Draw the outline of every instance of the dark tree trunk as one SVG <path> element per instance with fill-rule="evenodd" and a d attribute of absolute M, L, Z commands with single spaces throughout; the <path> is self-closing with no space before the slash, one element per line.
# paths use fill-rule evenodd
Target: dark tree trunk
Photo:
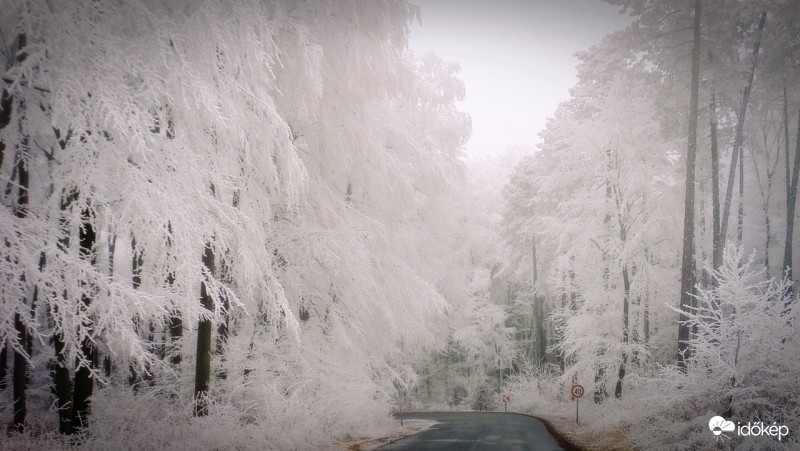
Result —
<path fill-rule="evenodd" d="M 787 239 L 790 235 L 788 225 L 791 216 L 788 213 L 789 205 L 793 204 L 792 199 L 792 185 L 790 147 L 790 141 L 788 105 L 788 98 L 786 85 L 784 81 L 783 92 L 783 115 L 785 159 L 785 185 L 787 216 Z M 791 250 L 791 245 L 784 248 L 784 256 L 782 272 L 792 267 Z M 798 137 L 798 145 L 800 145 L 800 137 Z M 787 250 L 789 251 L 787 259 Z M 800 121 L 800 116 L 797 120 Z"/>
<path fill-rule="evenodd" d="M 226 297 L 222 297 L 222 306 L 224 311 L 223 316 L 218 322 L 217 327 L 216 347 L 215 354 L 223 357 L 228 337 L 229 329 L 229 319 L 227 311 L 229 307 L 229 303 Z M 225 370 L 220 370 L 217 375 L 218 378 L 223 379 L 227 379 L 227 374 Z"/>
<path fill-rule="evenodd" d="M 697 0 L 694 5 L 693 44 L 691 78 L 691 90 L 688 145 L 686 160 L 687 167 L 686 171 L 684 223 L 681 276 L 680 309 L 678 336 L 678 366 L 685 370 L 687 366 L 686 360 L 690 357 L 689 341 L 690 337 L 690 328 L 687 322 L 688 307 L 692 304 L 692 294 L 695 280 L 694 255 L 695 247 L 694 242 L 695 162 L 697 142 L 697 126 L 699 79 L 700 32 L 701 14 L 701 1 Z"/>
<path fill-rule="evenodd" d="M 207 402 L 207 397 L 210 385 L 210 362 L 212 350 L 211 344 L 212 326 L 212 320 L 208 316 L 214 311 L 213 300 L 208 291 L 206 282 L 201 282 L 201 293 L 200 298 L 202 307 L 206 310 L 206 316 L 199 320 L 196 356 L 196 370 L 194 396 L 195 400 L 194 413 L 195 416 L 206 416 L 208 413 Z M 210 242 L 204 250 L 203 259 L 203 263 L 208 271 L 208 277 L 212 277 L 215 270 L 215 265 L 214 254 Z"/>
<path fill-rule="evenodd" d="M 783 265 L 788 279 L 793 283 L 793 273 L 792 269 L 793 255 L 792 249 L 793 241 L 794 219 L 796 208 L 798 181 L 800 174 L 800 114 L 798 114 L 798 133 L 793 167 L 792 168 L 791 181 L 787 181 L 787 218 L 786 235 Z M 790 300 L 793 296 L 793 285 L 789 285 L 787 294 Z M 788 167 L 788 143 L 787 145 L 787 169 Z"/>
<path fill-rule="evenodd" d="M 13 97 L 4 88 L 0 97 L 0 130 L 4 129 L 10 123 L 13 101 Z M 4 159 L 5 143 L 0 139 L 0 168 L 2 168 L 2 164 Z"/>
<path fill-rule="evenodd" d="M 72 422 L 72 383 L 67 359 L 63 325 L 55 323 L 52 338 L 55 355 L 55 361 L 53 371 L 53 378 L 56 406 L 59 417 L 59 433 L 64 434 L 72 434 L 74 430 Z M 59 240 L 60 251 L 66 253 L 70 245 L 70 237 L 69 224 L 66 213 L 73 201 L 77 200 L 78 194 L 76 190 L 63 192 L 60 208 L 62 216 L 60 220 L 62 234 Z M 53 306 L 53 312 L 57 317 L 58 313 L 57 306 Z M 68 294 L 65 292 L 61 295 L 66 299 Z"/>
<path fill-rule="evenodd" d="M 109 356 L 105 356 L 103 360 L 103 366 L 104 374 L 106 378 L 110 378 L 112 374 L 113 367 L 111 357 Z"/>
<path fill-rule="evenodd" d="M 32 342 L 29 336 L 27 328 L 20 313 L 15 313 L 14 321 L 18 342 L 18 348 L 14 352 L 13 393 L 14 427 L 20 432 L 24 432 L 27 414 L 27 394 L 29 357 L 32 350 Z M 27 136 L 22 139 L 22 148 L 17 167 L 19 186 L 16 213 L 17 218 L 23 218 L 27 217 L 29 177 L 27 167 L 26 157 L 22 154 L 27 152 Z M 33 311 L 35 302 L 36 292 L 34 292 L 34 298 L 31 303 L 31 311 Z M 18 109 L 24 112 L 24 104 L 20 100 Z M 24 298 L 22 304 L 28 304 Z M 24 274 L 21 279 L 24 283 Z"/>
<path fill-rule="evenodd" d="M 223 356 L 225 351 L 225 347 L 227 343 L 229 332 L 229 311 L 230 305 L 227 296 L 223 294 L 221 301 L 222 312 L 222 316 L 217 323 L 217 329 L 215 355 Z M 221 279 L 226 285 L 230 285 L 231 281 L 230 273 L 230 269 L 228 265 L 229 255 L 227 251 L 221 259 L 219 272 Z M 225 379 L 227 375 L 223 369 L 216 375 L 221 379 Z"/>
<path fill-rule="evenodd" d="M 740 151 L 739 156 L 739 171 L 740 175 L 739 180 L 739 193 L 737 217 L 737 245 L 742 245 L 743 241 L 743 227 L 744 205 L 744 165 L 743 161 L 744 157 L 744 151 Z"/>
<path fill-rule="evenodd" d="M 10 122 L 13 102 L 13 98 L 4 88 L 0 97 L 0 130 L 4 129 Z M 0 351 L 0 389 L 5 389 L 6 387 L 7 366 L 8 354 L 8 342 L 2 344 L 2 348 Z M 0 141 L 0 170 L 4 159 L 5 144 L 1 139 Z"/>
<path fill-rule="evenodd" d="M 0 390 L 4 390 L 7 385 L 6 381 L 7 371 L 8 349 L 7 342 L 2 344 L 2 349 L 0 349 Z"/>
<path fill-rule="evenodd" d="M 650 336 L 650 330 L 649 307 L 649 295 L 645 295 L 644 301 L 643 318 L 643 326 L 644 342 L 646 345 L 649 344 Z"/>
<path fill-rule="evenodd" d="M 567 304 L 567 277 L 566 273 L 562 273 L 562 283 L 564 287 L 561 296 L 561 308 L 566 310 Z M 565 362 L 564 353 L 563 349 L 559 348 L 557 354 L 560 374 L 564 374 L 565 370 Z M 559 320 L 556 326 L 556 332 L 564 325 L 564 320 Z M 559 341 L 559 345 L 561 341 L 561 335 L 557 333 L 555 338 Z"/>
<path fill-rule="evenodd" d="M 631 279 L 627 261 L 624 261 L 622 270 L 623 286 L 623 317 L 622 342 L 623 346 L 622 359 L 618 371 L 618 379 L 615 389 L 615 398 L 622 398 L 623 383 L 626 372 L 626 367 L 628 359 L 628 354 L 627 349 L 629 342 L 629 315 Z M 617 182 L 614 183 L 615 199 L 619 229 L 619 235 L 620 241 L 624 247 L 627 241 L 627 234 L 628 230 L 624 220 L 623 211 L 623 202 L 621 197 L 618 180 L 619 176 L 617 173 Z M 632 272 L 635 274 L 635 265 Z M 617 172 L 619 168 L 617 164 Z"/>
<path fill-rule="evenodd" d="M 178 345 L 182 339 L 183 331 L 182 321 L 181 317 L 174 313 L 169 319 L 169 330 L 172 346 L 170 359 L 170 363 L 175 367 L 179 367 L 182 359 L 180 347 Z"/>
<path fill-rule="evenodd" d="M 163 359 L 163 346 L 161 347 L 155 344 L 155 339 L 156 327 L 154 322 L 150 321 L 148 324 L 148 333 L 147 337 L 148 343 L 148 348 L 151 353 L 158 355 L 160 359 Z M 145 373 L 143 378 L 150 386 L 154 385 L 155 379 L 155 375 L 153 369 L 148 362 L 145 362 Z"/>
<path fill-rule="evenodd" d="M 39 299 L 39 287 L 37 283 L 34 287 L 31 299 L 30 312 L 30 316 L 33 323 L 35 323 L 36 314 L 36 310 Z M 46 263 L 46 254 L 43 252 L 41 252 L 39 258 L 38 267 L 39 273 L 43 273 Z M 28 338 L 26 344 L 26 352 L 30 357 L 33 353 L 33 338 L 32 334 L 28 334 Z"/>
<path fill-rule="evenodd" d="M 25 428 L 27 409 L 27 399 L 26 394 L 28 378 L 28 359 L 25 352 L 29 347 L 28 331 L 20 313 L 15 313 L 14 318 L 15 329 L 17 334 L 18 346 L 14 351 L 13 392 L 14 425 L 19 432 L 23 432 Z M 19 184 L 16 214 L 17 218 L 25 218 L 27 214 L 28 202 L 28 191 L 29 181 L 26 158 L 23 154 L 27 145 L 27 137 L 23 137 L 17 164 L 17 172 Z M 24 111 L 23 101 L 20 100 L 18 107 L 20 111 Z M 27 305 L 27 300 L 22 298 L 21 305 Z M 25 282 L 24 274 L 20 281 Z"/>
<path fill-rule="evenodd" d="M 605 379 L 606 369 L 605 363 L 602 363 L 606 352 L 602 350 L 597 353 L 597 357 L 600 362 L 595 372 L 594 383 L 594 389 L 593 400 L 595 404 L 600 404 L 608 398 L 608 393 L 606 389 Z"/>
<path fill-rule="evenodd" d="M 623 299 L 623 333 L 622 337 L 623 345 L 627 347 L 629 340 L 629 306 L 630 286 L 631 284 L 627 264 L 623 269 L 622 275 L 623 275 L 624 298 Z M 615 398 L 622 398 L 623 382 L 626 372 L 627 357 L 627 352 L 623 351 L 622 356 L 622 360 L 619 367 L 618 374 L 618 380 L 615 389 Z"/>
<path fill-rule="evenodd" d="M 170 363 L 177 369 L 180 365 L 182 359 L 181 350 L 179 346 L 183 335 L 183 328 L 182 319 L 178 311 L 173 310 L 168 321 L 168 331 L 171 343 L 170 356 Z M 166 241 L 167 248 L 172 249 L 172 228 L 169 222 L 167 228 L 168 235 Z M 175 272 L 168 272 L 166 281 L 171 291 L 175 281 Z"/>
<path fill-rule="evenodd" d="M 720 268 L 722 262 L 722 254 L 724 246 L 720 231 L 720 201 L 719 178 L 719 163 L 717 123 L 715 93 L 712 93 L 710 105 L 710 114 L 711 118 L 710 127 L 711 151 L 712 200 L 713 243 L 712 264 L 714 269 Z M 712 287 L 716 287 L 718 281 L 713 276 L 711 281 Z M 716 309 L 716 302 L 714 306 Z"/>
<path fill-rule="evenodd" d="M 137 290 L 141 284 L 141 268 L 143 264 L 143 254 L 142 250 L 137 249 L 136 244 L 136 240 L 134 236 L 131 240 L 132 260 L 132 287 Z"/>
<path fill-rule="evenodd" d="M 132 258 L 131 262 L 132 274 L 132 285 L 133 289 L 138 289 L 141 284 L 141 268 L 143 264 L 143 251 L 138 249 L 137 249 L 135 237 L 131 237 L 131 246 Z M 142 378 L 138 371 L 135 363 L 131 362 L 129 365 L 129 377 L 128 382 L 135 392 L 137 391 Z M 133 320 L 137 334 L 140 333 L 139 329 L 141 325 L 138 315 L 136 315 Z"/>
<path fill-rule="evenodd" d="M 28 387 L 28 361 L 22 351 L 14 350 L 14 372 L 13 395 L 14 399 L 13 403 L 14 411 L 14 427 L 20 432 L 24 432 L 26 419 L 28 413 L 27 396 L 26 391 Z M 20 344 L 25 343 L 28 339 L 28 332 L 19 313 L 14 315 L 14 326 L 17 331 L 17 338 Z"/>
<path fill-rule="evenodd" d="M 24 432 L 27 412 L 28 358 L 26 351 L 29 347 L 28 330 L 20 312 L 14 314 L 15 331 L 17 335 L 17 345 L 14 349 L 13 392 L 14 427 L 20 432 Z M 17 105 L 17 111 L 20 140 L 16 147 L 14 171 L 18 179 L 18 186 L 16 204 L 14 210 L 15 217 L 22 220 L 27 216 L 29 200 L 28 196 L 29 184 L 28 161 L 28 143 L 29 139 L 25 132 L 25 103 L 23 99 L 19 99 Z M 17 62 L 21 63 L 26 59 L 27 53 L 23 50 L 26 45 L 26 35 L 22 33 L 17 36 L 18 51 Z M 20 305 L 28 305 L 27 297 L 20 300 Z M 20 277 L 20 282 L 25 285 L 25 276 L 23 273 Z M 10 117 L 8 122 L 2 118 L 2 122 L 10 123 Z M 9 115 L 11 111 L 10 105 L 8 111 Z"/>
<path fill-rule="evenodd" d="M 18 432 L 24 432 L 27 412 L 26 396 L 27 382 L 27 372 L 28 362 L 23 352 L 19 350 L 15 350 L 14 355 L 13 386 L 13 396 L 14 426 Z M 17 338 L 21 346 L 27 341 L 27 329 L 21 319 L 21 315 L 17 312 L 14 319 L 15 326 L 17 333 Z"/>
<path fill-rule="evenodd" d="M 65 345 L 62 332 L 56 331 L 53 335 L 53 343 L 56 356 L 56 360 L 53 371 L 54 388 L 56 399 L 56 406 L 59 418 L 59 432 L 62 434 L 73 434 L 71 410 L 72 391 L 70 374 L 67 365 L 65 350 Z"/>
<path fill-rule="evenodd" d="M 73 396 L 72 424 L 74 429 L 80 431 L 88 427 L 88 419 L 90 411 L 90 404 L 94 386 L 94 382 L 91 372 L 96 360 L 96 352 L 92 341 L 88 335 L 91 334 L 92 325 L 90 320 L 85 320 L 83 326 L 87 331 L 87 336 L 83 338 L 80 347 L 83 362 L 78 367 L 75 373 Z M 96 235 L 92 221 L 92 212 L 86 209 L 82 213 L 82 221 L 79 236 L 81 257 L 90 261 L 92 265 L 96 263 L 95 259 L 94 248 L 96 240 Z M 89 309 L 92 299 L 89 295 L 83 294 L 81 300 L 81 307 L 85 312 Z"/>
<path fill-rule="evenodd" d="M 112 278 L 114 274 L 114 262 L 116 243 L 116 235 L 112 234 L 109 238 L 108 243 L 108 248 L 109 256 L 108 254 L 109 276 Z M 110 355 L 103 356 L 103 371 L 106 378 L 108 379 L 111 377 L 113 369 L 113 363 Z"/>
<path fill-rule="evenodd" d="M 540 365 L 546 364 L 546 341 L 544 321 L 544 299 L 538 296 L 538 266 L 536 245 L 534 240 L 532 244 L 533 287 L 533 302 L 537 349 L 537 357 Z"/>

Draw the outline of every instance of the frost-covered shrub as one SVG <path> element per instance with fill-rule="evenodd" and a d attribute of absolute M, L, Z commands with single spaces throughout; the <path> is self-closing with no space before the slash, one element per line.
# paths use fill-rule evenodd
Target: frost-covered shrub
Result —
<path fill-rule="evenodd" d="M 608 440 L 601 447 L 619 445 L 615 440 L 631 440 L 628 444 L 647 450 L 702 449 L 798 449 L 800 426 L 800 391 L 797 387 L 800 370 L 800 335 L 797 330 L 798 312 L 796 301 L 787 296 L 788 280 L 767 278 L 753 257 L 745 258 L 741 249 L 729 247 L 722 267 L 714 273 L 717 288 L 698 290 L 696 305 L 687 319 L 697 330 L 690 343 L 691 354 L 685 372 L 676 365 L 643 367 L 627 377 L 626 391 L 621 399 L 609 398 L 596 405 L 590 396 L 585 396 L 580 403 L 580 427 L 574 425 L 575 405 L 569 398 L 570 370 L 563 374 L 554 367 L 550 370 L 527 364 L 508 381 L 505 391 L 511 395 L 513 410 L 532 413 L 562 422 L 566 435 L 590 437 L 600 434 Z M 761 423 L 767 426 L 785 425 L 791 433 L 779 441 L 773 436 L 740 437 L 735 431 L 718 440 L 709 428 L 709 420 L 717 414 L 737 425 Z M 584 386 L 589 384 L 579 376 Z"/>
<path fill-rule="evenodd" d="M 549 366 L 541 367 L 530 362 L 525 362 L 520 366 L 519 371 L 510 377 L 503 391 L 511 397 L 512 408 L 516 411 L 529 412 L 542 411 L 553 412 L 558 409 L 558 403 L 566 400 L 564 393 L 568 388 L 561 380 L 561 376 L 557 368 Z"/>
<path fill-rule="evenodd" d="M 755 266 L 753 255 L 745 260 L 741 249 L 729 245 L 721 269 L 713 272 L 717 285 L 714 289 L 699 289 L 696 305 L 688 315 L 688 323 L 698 331 L 689 342 L 688 366 L 685 371 L 675 366 L 665 367 L 658 377 L 651 378 L 647 383 L 649 395 L 642 396 L 648 407 L 640 421 L 635 423 L 632 434 L 635 441 L 645 449 L 709 448 L 717 441 L 708 426 L 709 420 L 717 414 L 736 424 L 756 423 L 786 425 L 791 433 L 780 441 L 770 436 L 742 437 L 732 432 L 718 441 L 739 449 L 796 449 L 798 445 L 800 393 L 797 386 L 800 369 L 800 336 L 796 328 L 798 312 L 796 301 L 786 296 L 790 281 L 766 278 L 763 270 Z"/>

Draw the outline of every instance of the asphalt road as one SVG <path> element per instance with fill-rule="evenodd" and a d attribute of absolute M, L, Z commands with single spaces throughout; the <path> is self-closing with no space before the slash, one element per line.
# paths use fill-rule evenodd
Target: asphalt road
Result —
<path fill-rule="evenodd" d="M 548 431 L 544 423 L 535 418 L 511 413 L 492 412 L 416 412 L 403 414 L 403 418 L 410 418 L 431 420 L 439 422 L 430 428 L 414 435 L 402 439 L 379 449 L 383 451 L 396 450 L 418 451 L 425 450 L 521 450 L 547 451 L 564 449 Z"/>

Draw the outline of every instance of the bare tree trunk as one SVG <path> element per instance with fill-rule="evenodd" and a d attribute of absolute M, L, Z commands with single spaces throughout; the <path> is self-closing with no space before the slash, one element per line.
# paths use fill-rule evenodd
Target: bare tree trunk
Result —
<path fill-rule="evenodd" d="M 712 200 L 713 243 L 712 264 L 714 269 L 719 268 L 722 264 L 722 255 L 724 244 L 722 241 L 720 218 L 721 214 L 720 209 L 719 168 L 718 140 L 715 92 L 712 92 L 710 104 L 710 114 L 711 118 L 710 127 L 711 151 Z M 717 283 L 716 278 L 712 277 L 712 287 L 716 287 Z"/>
<path fill-rule="evenodd" d="M 763 9 L 759 24 L 757 36 L 754 44 L 753 55 L 753 62 L 748 81 L 744 91 L 740 105 L 732 154 L 723 213 L 722 214 L 720 230 L 721 238 L 720 242 L 724 244 L 727 240 L 727 235 L 728 223 L 732 201 L 733 187 L 736 175 L 736 165 L 742 145 L 743 137 L 743 130 L 749 98 L 752 87 L 760 46 L 761 39 L 765 23 L 767 12 Z M 744 175 L 740 173 L 740 178 Z"/>
<path fill-rule="evenodd" d="M 72 383 L 65 350 L 65 346 L 63 324 L 55 324 L 52 338 L 55 355 L 55 361 L 53 371 L 53 379 L 56 402 L 55 402 L 59 417 L 59 432 L 66 435 L 74 433 L 72 418 Z M 59 246 L 62 252 L 67 252 L 70 246 L 70 237 L 69 222 L 66 218 L 66 213 L 70 206 L 78 197 L 77 191 L 72 190 L 63 192 L 60 206 L 61 214 L 60 222 L 62 235 L 59 239 Z M 58 309 L 55 305 L 53 314 L 58 315 Z M 66 291 L 62 295 L 66 300 L 67 296 Z"/>
<path fill-rule="evenodd" d="M 800 114 L 798 114 L 798 135 L 796 141 L 796 148 L 791 177 L 791 182 L 787 181 L 787 218 L 786 235 L 783 266 L 786 272 L 788 279 L 793 282 L 793 275 L 792 266 L 793 258 L 792 247 L 793 241 L 794 219 L 796 209 L 796 205 L 798 181 L 800 174 Z M 788 294 L 790 300 L 793 295 L 793 285 L 789 284 Z M 787 169 L 788 167 L 788 143 L 787 145 Z"/>
<path fill-rule="evenodd" d="M 182 360 L 181 350 L 179 345 L 183 335 L 183 328 L 182 319 L 179 312 L 173 310 L 169 316 L 168 325 L 168 330 L 171 344 L 169 352 L 170 356 L 170 362 L 175 369 L 179 368 Z M 168 223 L 167 230 L 168 234 L 167 239 L 167 247 L 172 250 L 172 230 L 171 223 Z M 171 290 L 175 281 L 175 275 L 174 271 L 170 271 L 167 275 L 167 283 Z"/>
<path fill-rule="evenodd" d="M 562 282 L 564 289 L 561 296 L 561 308 L 566 310 L 567 302 L 567 276 L 566 272 L 562 272 Z M 560 373 L 564 375 L 565 367 L 565 362 L 564 353 L 563 349 L 559 348 L 557 354 Z M 564 324 L 564 320 L 559 320 L 556 326 L 556 330 L 557 334 L 556 338 L 559 342 L 559 345 L 562 340 L 561 334 L 557 332 Z"/>
<path fill-rule="evenodd" d="M 649 345 L 650 335 L 650 330 L 649 307 L 649 295 L 646 294 L 644 298 L 643 321 L 643 325 L 644 341 L 645 345 Z"/>
<path fill-rule="evenodd" d="M 206 399 L 210 385 L 210 362 L 212 350 L 211 344 L 212 326 L 212 322 L 210 318 L 206 317 L 200 319 L 198 325 L 198 334 L 196 354 L 196 367 L 194 397 L 195 399 L 194 416 L 205 416 L 208 414 L 207 399 Z M 214 273 L 215 267 L 214 254 L 210 243 L 205 246 L 203 257 L 203 264 L 208 269 L 209 277 Z M 210 313 L 214 310 L 213 300 L 209 294 L 206 281 L 201 284 L 201 306 Z"/>
<path fill-rule="evenodd" d="M 63 332 L 57 330 L 53 335 L 53 341 L 56 360 L 53 371 L 54 387 L 56 402 L 56 406 L 59 418 L 59 433 L 68 435 L 73 433 L 71 410 L 72 402 L 72 392 L 70 372 L 67 367 L 67 362 Z"/>
<path fill-rule="evenodd" d="M 7 342 L 4 342 L 0 351 L 0 390 L 5 390 L 7 385 L 6 381 L 7 371 L 8 349 L 8 345 Z"/>
<path fill-rule="evenodd" d="M 622 339 L 624 347 L 627 347 L 629 339 L 629 308 L 630 282 L 628 267 L 627 264 L 623 267 L 623 285 L 624 289 L 623 308 L 623 334 Z M 623 385 L 623 381 L 626 374 L 627 352 L 623 350 L 622 357 L 622 361 L 620 364 L 618 372 L 618 380 L 615 389 L 615 397 L 619 399 L 622 397 Z"/>
<path fill-rule="evenodd" d="M 114 272 L 114 261 L 116 242 L 117 237 L 116 234 L 112 234 L 108 240 L 108 252 L 109 276 L 113 278 Z M 106 355 L 103 359 L 103 366 L 104 374 L 106 378 L 110 378 L 112 374 L 113 367 L 113 363 L 110 355 Z"/>
<path fill-rule="evenodd" d="M 138 249 L 137 248 L 135 236 L 131 237 L 131 248 L 132 256 L 131 265 L 132 273 L 132 285 L 133 289 L 138 289 L 141 284 L 141 268 L 143 264 L 143 251 Z M 136 393 L 142 381 L 142 376 L 139 372 L 135 363 L 131 362 L 129 365 L 129 374 L 128 383 Z M 138 313 L 133 319 L 134 324 L 137 336 L 141 333 L 140 329 L 141 323 Z"/>
<path fill-rule="evenodd" d="M 537 312 L 537 338 L 539 361 L 542 365 L 546 364 L 547 354 L 546 356 L 547 348 L 547 341 L 545 323 L 545 310 L 544 305 L 545 299 L 543 296 L 535 297 Z"/>
<path fill-rule="evenodd" d="M 176 314 L 172 314 L 169 319 L 169 325 L 168 323 L 170 337 L 172 346 L 170 352 L 170 362 L 175 368 L 179 367 L 182 360 L 181 350 L 177 345 L 181 341 L 183 334 L 182 318 Z M 174 282 L 174 276 L 171 276 L 171 277 Z"/>
<path fill-rule="evenodd" d="M 217 330 L 215 354 L 219 356 L 221 361 L 224 362 L 223 358 L 229 334 L 229 312 L 230 304 L 226 295 L 223 295 L 221 300 L 222 316 L 217 323 Z M 229 257 L 229 252 L 226 251 L 220 262 L 220 276 L 223 283 L 229 286 L 231 282 L 230 269 L 228 265 Z M 227 379 L 227 374 L 223 365 L 219 365 L 220 369 L 216 376 L 220 379 Z"/>
<path fill-rule="evenodd" d="M 792 199 L 792 188 L 790 147 L 789 119 L 788 108 L 788 99 L 786 83 L 784 80 L 783 91 L 783 113 L 785 160 L 785 184 L 787 219 L 787 239 L 790 235 L 788 226 L 790 218 L 788 211 L 789 204 L 793 204 Z M 791 257 L 787 258 L 787 249 L 791 255 L 791 246 L 787 246 L 784 250 L 783 266 L 781 270 L 781 274 L 793 265 Z M 800 142 L 800 137 L 797 141 Z"/>
<path fill-rule="evenodd" d="M 536 340 L 537 346 L 537 357 L 540 365 L 546 364 L 546 337 L 544 325 L 544 313 L 543 302 L 545 301 L 538 296 L 538 263 L 535 239 L 532 239 L 532 256 L 533 278 L 533 306 L 535 325 Z"/>
<path fill-rule="evenodd" d="M 605 349 L 602 349 L 597 352 L 598 365 L 595 371 L 594 384 L 594 393 L 593 400 L 595 404 L 600 404 L 608 398 L 608 394 L 605 381 L 606 377 L 606 365 L 603 361 L 606 353 Z"/>
<path fill-rule="evenodd" d="M 24 432 L 27 413 L 27 399 L 26 395 L 27 383 L 27 372 L 28 362 L 23 352 L 15 349 L 14 355 L 13 386 L 13 395 L 14 427 L 19 432 Z M 20 314 L 16 312 L 14 320 L 15 327 L 20 346 L 24 346 L 25 341 L 27 341 L 27 330 L 21 319 Z"/>
<path fill-rule="evenodd" d="M 761 209 L 764 217 L 765 227 L 764 260 L 765 275 L 769 280 L 771 272 L 770 251 L 772 240 L 772 222 L 770 213 L 770 209 L 774 176 L 780 160 L 780 144 L 778 141 L 777 146 L 770 145 L 768 130 L 763 130 L 763 147 L 765 151 L 765 166 L 764 175 L 766 180 L 762 181 L 761 171 L 760 171 L 756 152 L 751 147 L 750 152 L 753 162 L 753 166 L 762 200 Z M 775 153 L 774 162 L 770 162 L 770 148 L 778 147 Z"/>
<path fill-rule="evenodd" d="M 13 102 L 13 98 L 4 88 L 0 97 L 0 130 L 4 129 L 10 122 Z M 0 389 L 5 389 L 6 385 L 8 350 L 9 344 L 4 342 L 0 351 Z M 4 157 L 5 143 L 0 139 L 0 168 L 1 170 Z"/>
<path fill-rule="evenodd" d="M 737 224 L 737 244 L 742 246 L 743 240 L 743 226 L 744 204 L 744 165 L 743 161 L 744 155 L 744 151 L 739 152 L 739 197 L 738 201 Z"/>
<path fill-rule="evenodd" d="M 20 432 L 24 432 L 27 413 L 27 406 L 28 358 L 25 354 L 29 342 L 28 331 L 20 312 L 14 314 L 15 330 L 17 334 L 18 345 L 14 352 L 13 393 L 14 427 Z M 23 99 L 19 99 L 17 106 L 20 133 L 22 134 L 16 153 L 16 172 L 18 179 L 18 192 L 15 210 L 15 216 L 21 220 L 27 217 L 29 199 L 28 194 L 29 187 L 28 156 L 28 137 L 24 131 L 25 103 Z M 25 34 L 19 34 L 19 49 L 24 48 L 26 39 Z M 28 306 L 27 298 L 22 298 L 19 303 Z M 18 61 L 22 62 L 25 58 L 25 54 L 21 52 Z M 25 284 L 25 274 L 21 274 L 20 281 Z"/>
<path fill-rule="evenodd" d="M 686 174 L 684 216 L 683 250 L 681 274 L 680 313 L 678 333 L 678 353 L 677 357 L 679 367 L 685 370 L 687 366 L 686 361 L 690 353 L 689 345 L 690 333 L 690 328 L 686 321 L 688 321 L 688 308 L 692 303 L 692 295 L 695 279 L 694 257 L 695 247 L 694 242 L 695 164 L 697 141 L 697 129 L 699 82 L 700 29 L 701 17 L 701 0 L 696 0 L 694 6 L 691 94 L 690 103 L 689 128 Z"/>
<path fill-rule="evenodd" d="M 10 123 L 13 101 L 13 97 L 4 88 L 0 97 L 0 130 L 4 129 Z M 4 158 L 5 143 L 0 139 L 0 167 L 1 169 Z"/>
<path fill-rule="evenodd" d="M 90 411 L 90 403 L 94 387 L 94 382 L 91 372 L 96 360 L 96 351 L 93 343 L 89 336 L 92 326 L 90 319 L 82 324 L 87 331 L 81 343 L 80 350 L 84 363 L 79 366 L 75 373 L 73 396 L 72 425 L 75 430 L 85 430 L 88 426 L 88 419 Z M 92 265 L 96 265 L 96 258 L 94 250 L 96 235 L 92 221 L 92 212 L 87 208 L 82 213 L 82 222 L 79 234 L 81 258 L 90 260 Z M 88 310 L 92 301 L 91 296 L 83 294 L 81 299 L 82 309 Z"/>

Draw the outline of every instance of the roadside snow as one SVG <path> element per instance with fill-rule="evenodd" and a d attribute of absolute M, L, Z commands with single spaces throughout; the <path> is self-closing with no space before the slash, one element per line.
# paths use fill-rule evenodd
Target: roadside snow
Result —
<path fill-rule="evenodd" d="M 434 421 L 418 419 L 408 419 L 403 421 L 402 427 L 398 419 L 395 428 L 386 431 L 379 436 L 362 437 L 354 440 L 336 443 L 324 451 L 341 451 L 345 450 L 352 451 L 370 451 L 399 440 L 407 436 L 415 434 L 429 428 L 438 423 Z"/>

